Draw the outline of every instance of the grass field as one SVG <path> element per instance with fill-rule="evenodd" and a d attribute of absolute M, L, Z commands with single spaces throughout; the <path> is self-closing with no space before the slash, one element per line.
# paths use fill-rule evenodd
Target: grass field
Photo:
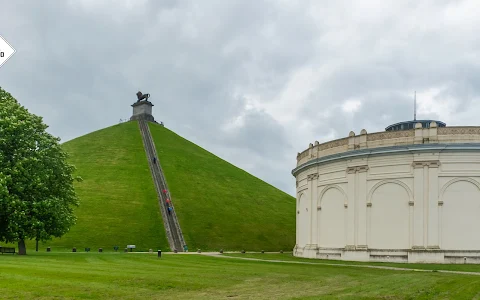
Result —
<path fill-rule="evenodd" d="M 164 171 L 186 242 L 193 249 L 199 248 L 213 250 L 223 249 L 230 250 L 264 250 L 268 251 L 291 250 L 295 243 L 295 199 L 289 195 L 225 161 L 167 129 L 151 122 L 150 129 L 154 139 L 160 162 Z"/>
<path fill-rule="evenodd" d="M 76 212 L 79 222 L 63 237 L 41 245 L 42 251 L 49 245 L 55 251 L 63 248 L 68 249 L 75 247 L 82 249 L 89 246 L 94 251 L 101 247 L 108 251 L 113 251 L 113 246 L 118 245 L 121 249 L 128 244 L 135 244 L 139 250 L 158 249 L 168 249 L 165 233 L 154 188 L 137 122 L 127 122 L 97 131 L 62 144 L 64 148 L 70 155 L 69 162 L 77 167 L 77 174 L 85 180 L 75 184 L 81 203 Z M 29 242 L 27 251 L 32 252 L 35 243 Z"/>
<path fill-rule="evenodd" d="M 42 253 L 22 257 L 9 255 L 0 256 L 0 294 L 2 299 L 182 299 L 375 299 L 478 299 L 480 295 L 480 276 L 383 270 L 348 267 L 291 264 L 250 261 L 194 255 L 168 254 L 159 259 L 155 254 L 75 253 L 55 254 Z"/>

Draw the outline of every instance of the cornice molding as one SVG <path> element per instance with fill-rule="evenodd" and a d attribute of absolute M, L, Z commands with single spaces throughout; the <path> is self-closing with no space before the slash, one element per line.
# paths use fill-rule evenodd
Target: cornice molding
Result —
<path fill-rule="evenodd" d="M 299 166 L 292 170 L 292 175 L 295 176 L 300 172 L 310 167 L 343 160 L 378 155 L 398 155 L 410 153 L 425 152 L 448 152 L 471 151 L 480 152 L 480 143 L 471 143 L 467 144 L 423 144 L 404 146 L 382 147 L 368 149 L 354 150 L 330 155 L 317 158 L 307 162 Z M 431 164 L 430 167 L 436 167 L 435 165 Z"/>

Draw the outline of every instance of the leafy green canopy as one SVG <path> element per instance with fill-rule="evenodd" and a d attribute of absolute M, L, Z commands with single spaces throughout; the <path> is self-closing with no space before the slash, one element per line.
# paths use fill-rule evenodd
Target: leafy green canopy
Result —
<path fill-rule="evenodd" d="M 14 99 L 12 95 L 0 88 L 0 240 L 8 243 L 18 241 L 19 243 L 26 239 L 36 239 L 44 241 L 54 237 L 59 237 L 68 232 L 70 227 L 77 221 L 73 213 L 73 206 L 78 206 L 79 202 L 73 186 L 74 176 L 73 178 L 74 166 L 67 164 L 67 155 L 62 149 L 59 143 L 60 139 L 53 136 L 46 132 L 48 126 L 43 123 L 42 118 L 30 113 Z"/>

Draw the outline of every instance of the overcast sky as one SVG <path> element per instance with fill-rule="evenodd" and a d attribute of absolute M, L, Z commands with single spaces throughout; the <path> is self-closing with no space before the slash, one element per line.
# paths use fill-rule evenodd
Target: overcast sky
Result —
<path fill-rule="evenodd" d="M 290 172 L 295 166 L 297 153 L 307 148 L 310 142 L 346 137 L 351 129 L 358 134 L 363 127 L 369 132 L 382 131 L 388 124 L 413 119 L 413 92 L 417 91 L 418 110 L 417 117 L 439 119 L 450 125 L 477 125 L 480 111 L 480 1 L 433 1 L 365 0 L 361 1 L 281 0 L 274 1 L 246 0 L 117 0 L 0 1 L 0 33 L 18 51 L 0 70 L 0 86 L 8 91 L 33 113 L 43 116 L 50 132 L 65 141 L 114 124 L 131 116 L 137 90 L 150 94 L 155 118 L 180 135 L 290 194 L 295 194 L 295 181 Z"/>

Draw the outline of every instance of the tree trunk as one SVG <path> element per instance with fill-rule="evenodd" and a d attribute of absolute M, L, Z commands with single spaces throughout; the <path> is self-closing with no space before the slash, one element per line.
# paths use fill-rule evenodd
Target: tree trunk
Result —
<path fill-rule="evenodd" d="M 38 239 L 36 239 L 36 252 L 38 252 Z"/>
<path fill-rule="evenodd" d="M 26 255 L 26 250 L 25 241 L 22 239 L 21 238 L 18 242 L 18 254 L 21 255 Z"/>

